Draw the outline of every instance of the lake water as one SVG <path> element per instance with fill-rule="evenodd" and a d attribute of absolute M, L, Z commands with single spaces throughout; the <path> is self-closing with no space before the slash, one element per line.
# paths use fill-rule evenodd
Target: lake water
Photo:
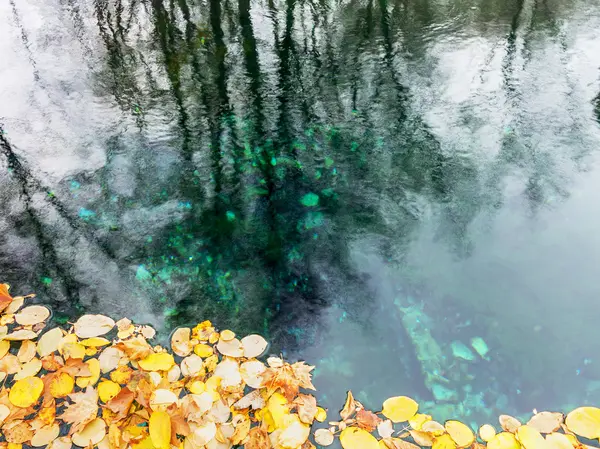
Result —
<path fill-rule="evenodd" d="M 324 405 L 339 409 L 347 389 L 376 410 L 387 396 L 410 394 L 440 421 L 452 415 L 479 424 L 501 413 L 526 414 L 534 408 L 562 410 L 587 403 L 600 404 L 600 200 L 600 2 L 596 0 L 412 0 L 309 1 L 291 0 L 0 0 L 0 275 L 17 293 L 37 292 L 61 323 L 88 310 L 155 324 L 164 342 L 174 327 L 207 319 L 241 333 L 260 332 L 273 343 L 271 351 L 318 365 L 316 380 Z M 479 342 L 483 358 L 471 347 Z"/>

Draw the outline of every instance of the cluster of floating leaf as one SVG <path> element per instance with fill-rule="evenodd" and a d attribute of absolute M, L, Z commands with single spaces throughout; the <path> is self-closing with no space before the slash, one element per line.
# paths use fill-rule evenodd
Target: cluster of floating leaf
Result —
<path fill-rule="evenodd" d="M 329 447 L 338 437 L 343 449 L 417 449 L 422 446 L 437 449 L 525 449 L 586 449 L 577 437 L 600 438 L 600 408 L 581 407 L 566 415 L 550 412 L 536 413 L 526 425 L 504 414 L 500 419 L 501 432 L 487 423 L 479 429 L 479 439 L 469 427 L 458 421 L 448 421 L 443 425 L 418 412 L 418 403 L 404 395 L 387 399 L 379 413 L 368 410 L 349 393 L 339 419 L 311 434 L 312 423 L 326 421 L 326 412 L 306 390 L 314 390 L 311 380 L 312 367 L 303 362 L 289 363 L 277 357 L 267 357 L 266 364 L 258 359 L 266 351 L 268 344 L 262 337 L 254 334 L 240 339 L 230 330 L 218 332 L 208 320 L 193 328 L 179 328 L 172 334 L 170 350 L 148 342 L 156 335 L 150 326 L 136 326 L 126 318 L 116 322 L 104 315 L 83 315 L 67 331 L 57 327 L 45 330 L 50 311 L 42 305 L 25 305 L 34 296 L 12 297 L 6 284 L 0 284 L 0 378 L 3 383 L 0 393 L 0 449 L 19 449 L 23 446 L 69 449 L 75 446 L 92 449 L 229 449 L 235 447 L 250 449 L 312 449 L 315 444 Z M 404 423 L 401 429 L 393 428 L 397 423 Z"/>

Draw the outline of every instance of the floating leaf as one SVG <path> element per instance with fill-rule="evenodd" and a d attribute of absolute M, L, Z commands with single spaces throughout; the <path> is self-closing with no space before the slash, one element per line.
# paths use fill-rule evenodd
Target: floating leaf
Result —
<path fill-rule="evenodd" d="M 257 360 L 244 362 L 240 366 L 240 374 L 244 382 L 249 386 L 253 388 L 260 388 L 263 380 L 262 375 L 266 369 L 265 365 L 261 362 Z"/>
<path fill-rule="evenodd" d="M 110 342 L 108 339 L 101 337 L 93 337 L 91 338 L 85 339 L 81 341 L 80 340 L 80 344 L 86 347 L 101 347 L 110 344 Z"/>
<path fill-rule="evenodd" d="M 315 420 L 319 422 L 324 422 L 327 418 L 327 412 L 324 408 L 320 407 L 317 407 L 317 413 L 315 417 Z"/>
<path fill-rule="evenodd" d="M 101 401 L 105 402 L 105 403 L 109 401 L 115 397 L 119 393 L 121 389 L 120 385 L 115 382 L 107 380 L 103 380 L 98 386 L 98 395 Z"/>
<path fill-rule="evenodd" d="M 253 334 L 254 335 L 249 335 L 241 339 L 241 343 L 243 347 L 243 356 L 247 358 L 254 358 L 258 357 L 263 354 L 267 347 L 268 343 L 263 337 L 259 335 Z"/>
<path fill-rule="evenodd" d="M 19 371 L 14 375 L 14 380 L 19 380 L 34 376 L 42 369 L 42 363 L 39 359 L 35 358 L 30 361 L 22 365 Z"/>
<path fill-rule="evenodd" d="M 562 413 L 545 411 L 535 414 L 526 424 L 542 433 L 551 433 L 559 429 L 564 420 L 564 416 Z"/>
<path fill-rule="evenodd" d="M 198 356 L 202 358 L 206 358 L 212 356 L 214 353 L 213 347 L 209 345 L 205 344 L 199 344 L 194 347 L 194 353 Z"/>
<path fill-rule="evenodd" d="M 29 340 L 24 340 L 21 345 L 17 354 L 17 357 L 20 363 L 26 363 L 32 360 L 36 353 L 36 345 L 33 341 Z"/>
<path fill-rule="evenodd" d="M 315 438 L 315 442 L 320 445 L 323 446 L 328 446 L 332 444 L 334 440 L 334 434 L 328 429 L 317 429 L 314 436 Z"/>
<path fill-rule="evenodd" d="M 190 354 L 193 348 L 193 347 L 190 341 L 191 329 L 189 328 L 177 328 L 173 333 L 171 339 L 171 347 L 174 353 L 182 357 L 184 357 Z"/>
<path fill-rule="evenodd" d="M 36 431 L 29 444 L 34 447 L 42 447 L 46 446 L 56 439 L 59 435 L 60 431 L 60 427 L 58 423 L 42 427 Z"/>
<path fill-rule="evenodd" d="M 417 402 L 410 398 L 405 396 L 400 396 L 387 399 L 383 404 L 382 414 L 386 417 L 392 420 L 392 422 L 397 423 L 407 421 L 413 417 L 418 412 L 418 406 Z"/>
<path fill-rule="evenodd" d="M 243 357 L 244 355 L 242 346 L 240 340 L 234 338 L 230 340 L 226 340 L 220 339 L 216 346 L 217 350 L 223 355 L 235 358 Z"/>
<path fill-rule="evenodd" d="M 361 428 L 369 432 L 371 432 L 376 429 L 381 420 L 376 414 L 370 411 L 362 409 L 357 412 L 355 417 L 357 425 Z M 315 403 L 315 409 L 316 407 L 316 401 Z"/>
<path fill-rule="evenodd" d="M 566 418 L 565 423 L 568 429 L 572 432 L 585 438 L 591 439 L 600 438 L 600 409 L 595 407 L 579 407 L 569 413 Z"/>
<path fill-rule="evenodd" d="M 10 410 L 6 405 L 2 404 L 0 404 L 0 426 L 10 414 L 11 411 Z"/>
<path fill-rule="evenodd" d="M 76 432 L 72 435 L 72 439 L 73 443 L 84 448 L 90 445 L 96 445 L 105 437 L 106 433 L 106 425 L 103 419 L 97 418 L 89 422 L 80 432 Z"/>
<path fill-rule="evenodd" d="M 215 423 L 211 422 L 208 422 L 195 429 L 191 437 L 194 445 L 201 447 L 205 445 L 211 441 L 216 436 L 217 430 Z"/>
<path fill-rule="evenodd" d="M 489 441 L 487 445 L 487 449 L 520 449 L 521 447 L 520 443 L 517 440 L 513 433 L 507 432 L 506 431 L 497 434 Z"/>
<path fill-rule="evenodd" d="M 91 376 L 86 376 L 78 377 L 76 380 L 76 385 L 82 389 L 90 385 L 94 386 L 99 379 L 100 375 L 100 363 L 98 359 L 91 358 L 85 362 L 90 370 Z"/>
<path fill-rule="evenodd" d="M 546 435 L 546 440 L 548 444 L 549 449 L 574 449 L 573 445 L 567 436 L 561 433 L 554 432 L 550 434 Z"/>
<path fill-rule="evenodd" d="M 23 308 L 20 312 L 15 315 L 15 321 L 19 324 L 25 326 L 30 326 L 38 324 L 44 322 L 50 315 L 50 311 L 46 307 L 38 305 L 33 305 Z"/>
<path fill-rule="evenodd" d="M 153 444 L 156 449 L 170 449 L 171 433 L 171 420 L 169 415 L 163 411 L 156 411 L 152 413 L 149 422 L 149 433 Z"/>
<path fill-rule="evenodd" d="M 143 370 L 148 371 L 168 371 L 175 363 L 174 359 L 172 355 L 165 352 L 166 353 L 155 353 L 150 355 L 144 359 L 139 361 L 139 365 Z"/>
<path fill-rule="evenodd" d="M 434 439 L 433 446 L 432 444 L 432 449 L 454 449 L 458 446 L 457 445 L 453 438 L 448 434 L 442 434 Z"/>
<path fill-rule="evenodd" d="M 29 407 L 37 402 L 41 395 L 44 389 L 44 384 L 42 380 L 36 377 L 28 377 L 19 380 L 11 387 L 9 394 L 9 399 L 12 404 L 18 407 Z"/>
<path fill-rule="evenodd" d="M 472 430 L 466 425 L 461 422 L 453 420 L 450 420 L 445 423 L 445 429 L 456 444 L 458 448 L 463 448 L 471 445 L 475 440 L 475 436 Z"/>
<path fill-rule="evenodd" d="M 43 334 L 40 338 L 38 342 L 37 348 L 37 352 L 40 357 L 44 357 L 58 350 L 59 345 L 63 337 L 62 331 L 58 328 L 53 328 Z"/>
<path fill-rule="evenodd" d="M 4 337 L 4 340 L 12 341 L 16 341 L 31 340 L 36 338 L 37 337 L 37 333 L 30 330 L 25 329 L 21 329 L 14 332 L 10 333 Z"/>
<path fill-rule="evenodd" d="M 171 391 L 166 389 L 156 389 L 152 394 L 150 401 L 150 407 L 154 410 L 162 410 L 177 402 L 177 395 Z"/>
<path fill-rule="evenodd" d="M 347 427 L 340 433 L 340 443 L 344 449 L 379 449 L 379 445 L 377 440 L 374 436 L 362 429 L 355 427 Z"/>
<path fill-rule="evenodd" d="M 121 350 L 115 347 L 108 347 L 101 353 L 98 359 L 100 364 L 100 368 L 102 373 L 107 373 L 117 368 L 121 360 L 125 357 L 125 353 Z"/>
<path fill-rule="evenodd" d="M 115 321 L 105 315 L 83 315 L 74 323 L 74 333 L 80 338 L 88 338 L 101 336 L 109 332 L 115 325 Z"/>
<path fill-rule="evenodd" d="M 70 394 L 69 397 L 74 403 L 68 405 L 66 409 L 59 418 L 60 418 L 66 423 L 72 423 L 71 431 L 76 431 L 83 427 L 97 417 L 98 405 L 98 395 L 96 390 L 89 385 L 84 392 L 78 392 Z"/>
<path fill-rule="evenodd" d="M 527 425 L 522 425 L 517 429 L 516 434 L 517 438 L 521 444 L 525 449 L 548 449 L 546 441 L 539 431 L 534 428 Z"/>
<path fill-rule="evenodd" d="M 488 442 L 493 439 L 496 434 L 496 431 L 492 425 L 488 424 L 483 424 L 479 429 L 479 435 L 482 440 L 486 442 Z"/>
<path fill-rule="evenodd" d="M 504 430 L 511 433 L 515 433 L 516 431 L 522 424 L 519 420 L 509 415 L 500 415 L 499 418 L 499 422 L 503 430 Z"/>
<path fill-rule="evenodd" d="M 278 442 L 281 447 L 287 449 L 295 449 L 302 445 L 308 438 L 310 433 L 310 427 L 300 421 L 296 415 L 290 415 L 289 419 L 292 421 L 288 423 L 279 435 Z"/>
<path fill-rule="evenodd" d="M 421 414 L 417 413 L 417 414 L 412 417 L 412 418 L 408 420 L 410 426 L 415 430 L 421 430 L 422 426 L 427 422 L 432 420 L 432 416 L 425 414 Z"/>
<path fill-rule="evenodd" d="M 392 436 L 394 432 L 393 424 L 391 420 L 387 419 L 389 420 L 382 421 L 378 423 L 377 428 L 378 434 L 383 438 L 388 438 Z"/>
<path fill-rule="evenodd" d="M 60 398 L 66 396 L 72 392 L 75 384 L 74 378 L 66 373 L 60 373 L 52 378 L 49 384 L 48 388 L 51 395 L 55 398 Z"/>

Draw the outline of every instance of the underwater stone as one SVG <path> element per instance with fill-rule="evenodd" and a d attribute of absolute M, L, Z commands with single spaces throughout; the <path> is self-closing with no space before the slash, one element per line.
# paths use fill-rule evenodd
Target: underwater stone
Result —
<path fill-rule="evenodd" d="M 455 401 L 459 398 L 457 392 L 442 385 L 438 384 L 434 384 L 431 389 L 432 394 L 437 401 L 441 401 L 448 402 Z"/>
<path fill-rule="evenodd" d="M 306 194 L 301 198 L 301 204 L 307 207 L 313 207 L 318 205 L 319 201 L 319 196 L 314 193 L 310 192 Z"/>
<path fill-rule="evenodd" d="M 475 337 L 471 339 L 471 345 L 475 350 L 482 358 L 487 359 L 486 356 L 489 351 L 489 349 L 487 345 L 484 340 L 480 337 Z"/>
<path fill-rule="evenodd" d="M 474 353 L 465 345 L 461 342 L 457 341 L 453 341 L 451 345 L 453 355 L 455 358 L 459 358 L 464 360 L 471 361 L 475 359 Z"/>
<path fill-rule="evenodd" d="M 145 265 L 139 265 L 136 272 L 136 278 L 140 281 L 149 280 L 152 278 L 152 274 L 143 266 Z"/>

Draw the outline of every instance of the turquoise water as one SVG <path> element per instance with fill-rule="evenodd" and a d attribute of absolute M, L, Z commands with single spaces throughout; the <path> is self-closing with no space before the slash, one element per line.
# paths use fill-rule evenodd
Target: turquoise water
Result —
<path fill-rule="evenodd" d="M 440 420 L 452 415 L 479 424 L 500 413 L 519 414 L 600 402 L 597 316 L 600 311 L 600 204 L 598 197 L 600 126 L 600 4 L 597 0 L 560 2 L 548 0 L 445 2 L 439 0 L 332 2 L 288 1 L 5 0 L 0 3 L 0 122 L 2 129 L 0 164 L 0 275 L 20 293 L 36 291 L 62 321 L 89 310 L 153 323 L 165 339 L 172 328 L 208 318 L 239 333 L 260 332 L 273 342 L 272 350 L 319 365 L 315 381 L 326 405 L 337 409 L 350 387 L 365 404 L 377 409 L 386 397 L 402 393 L 416 397 Z M 472 347 L 473 340 L 489 347 L 483 358 Z"/>

